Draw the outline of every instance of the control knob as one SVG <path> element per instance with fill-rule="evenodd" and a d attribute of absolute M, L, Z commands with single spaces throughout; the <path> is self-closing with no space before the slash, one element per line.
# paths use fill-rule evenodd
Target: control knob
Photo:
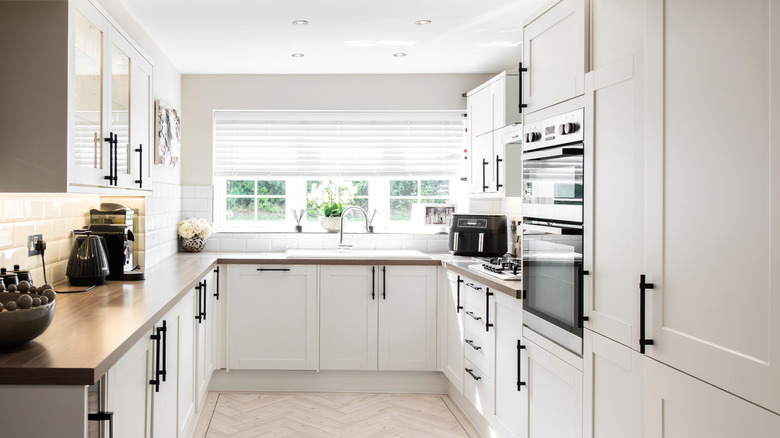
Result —
<path fill-rule="evenodd" d="M 540 133 L 536 132 L 527 132 L 526 135 L 525 141 L 528 143 L 538 141 L 541 137 Z"/>
<path fill-rule="evenodd" d="M 579 129 L 579 125 L 576 123 L 567 122 L 569 123 L 564 123 L 560 125 L 559 124 L 558 130 L 560 135 L 565 135 L 570 134 L 577 131 Z"/>

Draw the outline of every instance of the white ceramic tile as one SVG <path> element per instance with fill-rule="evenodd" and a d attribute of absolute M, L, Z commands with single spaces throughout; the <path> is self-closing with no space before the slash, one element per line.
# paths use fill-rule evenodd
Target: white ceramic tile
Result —
<path fill-rule="evenodd" d="M 181 204 L 181 211 L 201 211 L 206 210 L 206 200 L 202 199 L 182 199 Z"/>
<path fill-rule="evenodd" d="M 1 198 L 0 200 L 0 222 L 4 221 L 3 220 L 3 202 Z"/>
<path fill-rule="evenodd" d="M 46 241 L 55 239 L 53 229 L 53 220 L 41 220 L 35 222 L 35 234 L 42 234 L 43 239 Z"/>
<path fill-rule="evenodd" d="M 49 278 L 49 282 L 54 283 L 67 279 L 65 275 L 67 263 L 66 261 L 59 262 L 53 263 L 51 267 L 47 266 L 47 275 Z M 48 272 L 51 271 L 51 274 Z"/>
<path fill-rule="evenodd" d="M 184 199 L 191 199 L 195 198 L 195 186 L 191 186 L 185 185 L 181 187 L 181 198 Z"/>
<path fill-rule="evenodd" d="M 68 228 L 68 219 L 62 218 L 64 219 L 53 220 L 51 221 L 52 227 L 51 233 L 52 233 L 51 239 L 63 239 L 68 237 L 72 231 Z"/>
<path fill-rule="evenodd" d="M 25 213 L 25 217 L 27 220 L 31 220 L 43 218 L 44 214 L 44 205 L 45 201 L 40 199 L 33 199 L 24 201 L 25 207 L 24 206 Z"/>
<path fill-rule="evenodd" d="M 229 239 L 220 239 L 220 251 L 239 251 L 241 252 L 246 251 L 246 241 L 242 239 Z"/>
<path fill-rule="evenodd" d="M 415 250 L 423 252 L 427 252 L 428 246 L 427 241 L 415 240 L 401 240 L 401 248 L 408 250 Z"/>
<path fill-rule="evenodd" d="M 213 190 L 212 186 L 194 186 L 194 192 L 195 198 L 202 199 L 212 199 Z"/>
<path fill-rule="evenodd" d="M 379 250 L 388 249 L 401 249 L 401 242 L 398 240 L 394 240 L 386 239 L 384 240 L 377 240 L 376 243 L 376 249 L 381 249 Z"/>
<path fill-rule="evenodd" d="M 271 242 L 271 251 L 284 251 L 288 249 L 294 249 L 298 248 L 298 241 L 299 240 L 287 237 L 280 238 L 273 238 Z"/>
<path fill-rule="evenodd" d="M 27 243 L 28 236 L 35 233 L 35 222 L 19 222 L 14 224 L 14 246 L 21 247 L 25 247 Z"/>
<path fill-rule="evenodd" d="M 3 203 L 3 217 L 4 221 L 9 221 L 18 220 L 24 218 L 25 212 L 25 205 L 23 200 L 19 199 L 6 199 Z"/>
<path fill-rule="evenodd" d="M 435 241 L 428 241 L 428 252 L 433 253 L 446 253 L 449 249 L 448 245 L 448 241 L 444 240 L 439 240 Z"/>
<path fill-rule="evenodd" d="M 376 240 L 372 239 L 356 239 L 352 244 L 354 249 L 376 249 Z M 338 244 L 337 240 L 330 248 L 331 247 L 335 248 Z"/>
<path fill-rule="evenodd" d="M 53 219 L 61 217 L 60 207 L 61 203 L 61 199 L 48 199 L 44 201 L 44 217 L 48 218 Z"/>
<path fill-rule="evenodd" d="M 256 239 L 250 239 L 246 241 L 246 250 L 250 252 L 266 252 L 271 250 L 271 239 L 260 238 Z"/>
<path fill-rule="evenodd" d="M 309 238 L 302 238 L 298 240 L 298 248 L 305 249 L 321 249 L 325 247 L 324 245 L 325 239 Z"/>
<path fill-rule="evenodd" d="M 6 224 L 0 224 L 0 249 L 4 249 L 11 248 L 14 244 L 14 225 L 10 223 Z"/>
<path fill-rule="evenodd" d="M 216 239 L 207 239 L 204 247 L 204 251 L 220 251 L 220 240 Z"/>
<path fill-rule="evenodd" d="M 12 268 L 14 264 L 18 264 L 21 266 L 25 266 L 26 256 L 27 253 L 24 247 L 17 247 L 12 249 L 4 250 L 2 253 L 3 261 L 1 266 L 9 268 Z"/>

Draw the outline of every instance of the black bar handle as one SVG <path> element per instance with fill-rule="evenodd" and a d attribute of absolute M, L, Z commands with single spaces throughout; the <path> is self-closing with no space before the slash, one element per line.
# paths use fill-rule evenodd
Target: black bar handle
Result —
<path fill-rule="evenodd" d="M 464 282 L 465 281 L 460 278 L 458 275 L 456 283 L 457 287 L 456 288 L 457 292 L 456 313 L 459 313 L 463 308 L 464 307 L 460 305 L 460 284 Z"/>
<path fill-rule="evenodd" d="M 372 292 L 371 294 L 372 300 L 375 300 L 375 295 L 376 289 L 375 291 L 376 285 L 376 267 L 374 266 L 373 265 L 371 269 L 372 273 Z"/>
<path fill-rule="evenodd" d="M 203 302 L 203 309 L 201 315 L 204 322 L 206 320 L 207 310 L 207 301 L 208 303 L 207 294 L 207 280 L 204 279 L 202 282 Z"/>
<path fill-rule="evenodd" d="M 517 390 L 521 392 L 521 387 L 526 385 L 526 382 L 522 382 L 521 369 L 521 351 L 527 347 L 522 345 L 519 339 L 517 342 Z"/>
<path fill-rule="evenodd" d="M 159 330 L 162 335 L 162 372 L 161 370 L 162 382 L 166 381 L 167 373 L 167 324 L 166 320 L 163 320 L 163 326 Z"/>
<path fill-rule="evenodd" d="M 104 177 L 104 179 L 109 181 L 109 185 L 113 185 L 114 176 L 113 171 L 114 171 L 113 162 L 113 153 L 114 147 L 113 136 L 113 132 L 109 132 L 109 137 L 103 139 L 108 142 L 109 148 L 109 155 L 108 159 L 109 169 L 109 175 Z"/>
<path fill-rule="evenodd" d="M 645 307 L 646 289 L 654 289 L 654 283 L 646 283 L 646 278 L 643 273 L 640 277 L 639 290 L 640 288 L 640 340 L 639 338 L 640 353 L 645 355 L 645 345 L 652 345 L 654 343 L 652 339 L 646 339 L 645 334 L 646 317 L 645 316 Z"/>
<path fill-rule="evenodd" d="M 486 185 L 486 172 L 485 167 L 489 164 L 483 157 L 482 162 L 482 182 L 483 192 L 487 190 L 490 187 Z"/>
<path fill-rule="evenodd" d="M 201 293 L 202 289 L 202 284 L 200 281 L 195 287 L 195 289 L 197 293 L 197 311 L 195 316 L 195 320 L 197 320 L 200 324 L 202 321 L 202 297 Z"/>
<path fill-rule="evenodd" d="M 143 145 L 139 143 L 139 147 L 134 151 L 139 153 L 139 179 L 135 180 L 135 183 L 139 184 L 139 188 L 143 188 Z"/>
<path fill-rule="evenodd" d="M 159 392 L 160 380 L 160 342 L 161 337 L 160 334 L 159 329 L 155 328 L 155 333 L 150 336 L 151 339 L 155 341 L 155 349 L 156 353 L 155 358 L 155 369 L 154 376 L 155 378 L 150 380 L 148 383 L 155 386 L 155 392 Z"/>
<path fill-rule="evenodd" d="M 386 292 L 387 288 L 386 279 L 386 266 L 384 266 L 382 267 L 383 273 L 383 300 L 386 300 Z"/>
<path fill-rule="evenodd" d="M 118 184 L 118 134 L 114 134 L 114 141 L 113 139 L 114 147 L 114 171 L 113 182 L 116 187 Z"/>
<path fill-rule="evenodd" d="M 291 270 L 290 268 L 257 268 L 257 271 L 262 272 L 287 272 Z"/>
<path fill-rule="evenodd" d="M 527 104 L 523 104 L 523 72 L 527 72 L 527 68 L 523 68 L 522 62 L 520 62 L 518 68 L 519 73 L 518 78 L 519 76 L 519 102 L 518 109 L 520 114 L 524 113 L 523 112 L 523 108 L 527 108 Z"/>
<path fill-rule="evenodd" d="M 109 427 L 109 438 L 113 438 L 113 418 L 114 412 L 108 411 L 99 411 L 97 412 L 90 412 L 87 417 L 88 421 L 94 421 L 101 422 L 108 421 Z"/>
<path fill-rule="evenodd" d="M 485 310 L 486 318 L 486 331 L 489 331 L 490 327 L 494 327 L 494 324 L 489 322 L 490 321 L 489 312 L 490 305 L 489 301 L 490 297 L 494 295 L 488 288 L 486 292 L 486 306 Z"/>
<path fill-rule="evenodd" d="M 213 270 L 216 274 L 216 284 L 214 296 L 218 301 L 220 296 L 219 291 L 219 283 L 220 267 L 218 266 Z"/>
<path fill-rule="evenodd" d="M 465 314 L 471 317 L 477 321 L 481 321 L 482 319 L 481 317 L 475 316 L 473 312 L 467 311 L 465 311 Z"/>
<path fill-rule="evenodd" d="M 475 345 L 473 340 L 465 339 L 465 343 L 472 347 L 475 350 L 481 350 L 481 347 L 476 345 Z"/>
<path fill-rule="evenodd" d="M 503 185 L 499 183 L 499 171 L 500 165 L 498 164 L 504 161 L 500 157 L 500 155 L 496 155 L 496 190 L 499 191 L 503 186 Z"/>
<path fill-rule="evenodd" d="M 584 276 L 589 274 L 589 271 L 582 270 L 582 265 L 579 265 L 580 277 L 579 291 L 578 316 L 578 328 L 584 328 L 584 321 L 589 321 L 589 317 L 584 315 Z"/>
<path fill-rule="evenodd" d="M 475 379 L 473 380 L 477 380 L 477 381 L 481 380 L 481 377 L 476 375 L 473 373 L 473 369 L 465 368 L 465 371 L 469 374 Z"/>

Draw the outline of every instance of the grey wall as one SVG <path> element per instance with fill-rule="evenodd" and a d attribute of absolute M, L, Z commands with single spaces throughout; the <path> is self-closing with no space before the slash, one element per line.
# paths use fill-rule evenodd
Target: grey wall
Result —
<path fill-rule="evenodd" d="M 213 110 L 466 110 L 466 99 L 461 95 L 491 78 L 495 74 L 438 74 L 434 75 L 182 75 L 182 169 L 181 180 L 183 185 L 212 185 L 212 168 Z"/>

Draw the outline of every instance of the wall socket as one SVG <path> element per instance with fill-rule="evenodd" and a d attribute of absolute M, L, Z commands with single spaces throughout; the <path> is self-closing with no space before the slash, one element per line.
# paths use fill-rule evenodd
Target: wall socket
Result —
<path fill-rule="evenodd" d="M 34 234 L 28 236 L 28 242 L 27 246 L 28 250 L 28 256 L 32 256 L 36 255 L 41 254 L 41 251 L 36 248 L 37 243 L 43 240 L 42 234 Z"/>

